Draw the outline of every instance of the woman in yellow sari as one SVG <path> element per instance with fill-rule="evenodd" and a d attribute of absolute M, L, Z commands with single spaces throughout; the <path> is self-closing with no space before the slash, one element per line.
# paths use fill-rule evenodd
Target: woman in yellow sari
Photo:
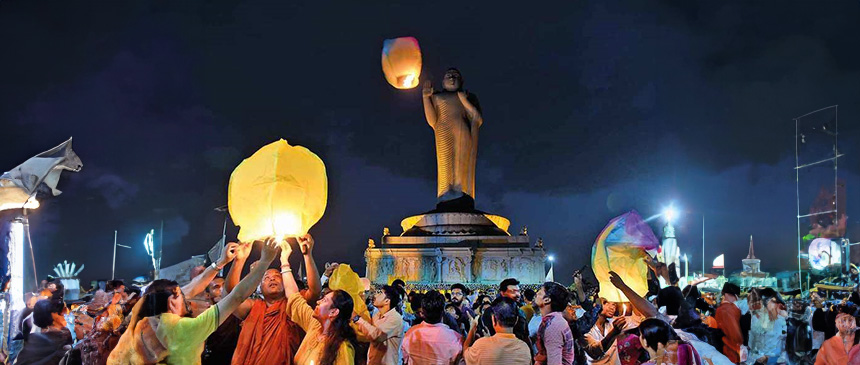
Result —
<path fill-rule="evenodd" d="M 278 253 L 278 242 L 269 238 L 263 245 L 260 260 L 252 267 L 251 271 L 227 296 L 195 318 L 188 317 L 189 313 L 183 292 L 175 281 L 167 280 L 156 280 L 147 289 L 144 295 L 134 308 L 129 326 L 108 358 L 108 365 L 145 364 L 200 364 L 205 341 L 255 289 L 267 269 Z M 236 244 L 232 244 L 232 256 L 235 257 Z M 219 264 L 227 264 L 219 259 Z"/>
<path fill-rule="evenodd" d="M 290 245 L 284 241 L 281 252 L 281 260 L 285 291 L 288 298 L 287 306 L 291 319 L 305 330 L 306 334 L 295 356 L 295 364 L 332 365 L 354 365 L 355 352 L 354 345 L 356 335 L 350 324 L 353 320 L 354 302 L 349 294 L 341 290 L 334 290 L 327 293 L 323 298 L 318 301 L 316 308 L 312 309 L 301 295 L 289 265 Z M 311 255 L 314 242 L 310 234 L 296 238 L 304 255 Z"/>

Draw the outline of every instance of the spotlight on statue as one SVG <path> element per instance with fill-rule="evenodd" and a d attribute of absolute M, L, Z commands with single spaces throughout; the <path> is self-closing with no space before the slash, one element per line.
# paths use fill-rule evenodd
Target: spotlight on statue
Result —
<path fill-rule="evenodd" d="M 555 258 L 554 255 L 549 255 L 547 258 L 549 262 L 554 262 Z"/>

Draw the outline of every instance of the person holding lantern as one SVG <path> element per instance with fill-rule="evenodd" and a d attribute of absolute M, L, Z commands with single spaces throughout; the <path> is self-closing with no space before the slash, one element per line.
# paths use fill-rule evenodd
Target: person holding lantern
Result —
<path fill-rule="evenodd" d="M 622 335 L 626 325 L 626 317 L 615 317 L 615 313 L 617 309 L 616 303 L 607 301 L 605 298 L 600 298 L 602 307 L 602 311 L 597 319 L 593 328 L 584 336 L 587 343 L 585 350 L 589 364 L 620 364 L 616 342 L 617 338 Z"/>
<path fill-rule="evenodd" d="M 332 290 L 325 294 L 317 303 L 316 308 L 311 308 L 306 299 L 301 295 L 288 260 L 292 250 L 288 242 L 284 241 L 281 246 L 281 271 L 283 275 L 285 292 L 288 299 L 287 308 L 290 318 L 302 328 L 306 333 L 294 357 L 294 364 L 335 365 L 354 364 L 356 334 L 350 323 L 356 322 L 358 318 L 353 317 L 354 301 L 348 293 L 342 290 Z M 296 238 L 307 263 L 313 263 L 312 252 L 314 245 L 314 239 L 308 234 Z M 318 276 L 314 263 L 313 268 L 308 264 L 308 274 L 309 286 L 313 278 Z"/>
<path fill-rule="evenodd" d="M 291 271 L 283 269 L 289 267 L 288 259 L 290 254 L 289 245 L 282 244 L 281 258 L 282 270 L 268 269 L 260 283 L 263 299 L 247 299 L 233 314 L 244 322 L 232 360 L 232 364 L 256 364 L 261 363 L 284 364 L 292 364 L 300 345 L 304 334 L 302 328 L 292 320 L 288 308 L 288 302 L 284 284 L 288 278 L 294 280 Z M 226 287 L 229 292 L 237 281 L 251 249 L 251 244 L 240 246 L 235 261 L 227 277 Z M 310 255 L 305 255 L 305 264 L 308 269 L 308 281 L 311 288 L 307 293 L 307 300 L 313 301 L 320 291 L 320 282 L 315 263 Z M 289 250 L 282 250 L 285 246 Z"/>
<path fill-rule="evenodd" d="M 157 363 L 178 364 L 200 364 L 205 341 L 228 316 L 253 292 L 269 265 L 277 255 L 278 247 L 277 241 L 271 238 L 262 243 L 261 257 L 249 275 L 240 282 L 227 296 L 195 318 L 190 318 L 184 293 L 175 281 L 162 279 L 154 281 L 147 289 L 144 295 L 134 308 L 128 328 L 108 358 L 108 364 L 153 364 Z M 222 258 L 219 262 L 225 264 L 233 259 L 231 254 L 226 261 Z M 235 244 L 227 246 L 236 249 Z"/>

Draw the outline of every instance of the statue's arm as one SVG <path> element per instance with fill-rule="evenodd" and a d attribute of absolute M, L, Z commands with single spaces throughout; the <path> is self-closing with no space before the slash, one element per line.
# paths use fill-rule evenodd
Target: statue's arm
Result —
<path fill-rule="evenodd" d="M 437 116 L 434 103 L 432 97 L 434 91 L 430 82 L 429 81 L 424 84 L 422 92 L 422 96 L 424 108 L 425 116 L 428 123 L 434 129 L 437 121 Z"/>
<path fill-rule="evenodd" d="M 435 107 L 432 100 L 432 96 L 430 97 L 424 97 L 423 100 L 425 116 L 428 123 L 434 129 L 437 120 L 437 116 L 436 112 Z"/>
<path fill-rule="evenodd" d="M 458 92 L 458 96 L 460 100 L 466 111 L 467 115 L 471 122 L 475 124 L 479 127 L 482 125 L 483 121 L 481 112 L 477 97 L 473 94 L 469 94 L 463 91 Z"/>

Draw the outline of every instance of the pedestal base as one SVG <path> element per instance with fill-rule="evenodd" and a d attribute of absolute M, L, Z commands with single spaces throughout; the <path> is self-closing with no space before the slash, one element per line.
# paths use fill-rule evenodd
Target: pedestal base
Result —
<path fill-rule="evenodd" d="M 432 212 L 408 217 L 401 221 L 401 227 L 403 231 L 402 237 L 417 236 L 509 236 L 507 230 L 510 224 L 509 220 L 501 216 L 483 213 L 467 212 Z"/>
<path fill-rule="evenodd" d="M 365 255 L 367 266 L 366 277 L 375 284 L 387 284 L 398 278 L 410 283 L 450 285 L 456 283 L 495 284 L 506 278 L 516 278 L 524 284 L 541 284 L 545 278 L 544 265 L 546 254 L 543 248 L 535 248 L 529 247 L 527 236 L 507 237 L 517 242 L 504 242 L 488 243 L 474 237 L 468 241 L 456 242 L 439 242 L 440 237 L 391 237 L 409 240 L 412 244 L 391 245 L 384 248 L 367 248 Z"/>
<path fill-rule="evenodd" d="M 524 234 L 513 236 L 507 232 L 511 222 L 506 218 L 473 210 L 456 212 L 439 210 L 404 218 L 401 223 L 403 233 L 398 236 L 387 235 L 382 237 L 381 245 L 367 248 L 365 255 L 367 267 L 366 277 L 375 284 L 387 284 L 396 279 L 401 279 L 408 283 L 449 285 L 454 283 L 475 284 L 496 284 L 507 278 L 516 278 L 524 284 L 536 284 L 544 282 L 546 253 L 542 247 L 532 247 L 528 236 Z"/>

